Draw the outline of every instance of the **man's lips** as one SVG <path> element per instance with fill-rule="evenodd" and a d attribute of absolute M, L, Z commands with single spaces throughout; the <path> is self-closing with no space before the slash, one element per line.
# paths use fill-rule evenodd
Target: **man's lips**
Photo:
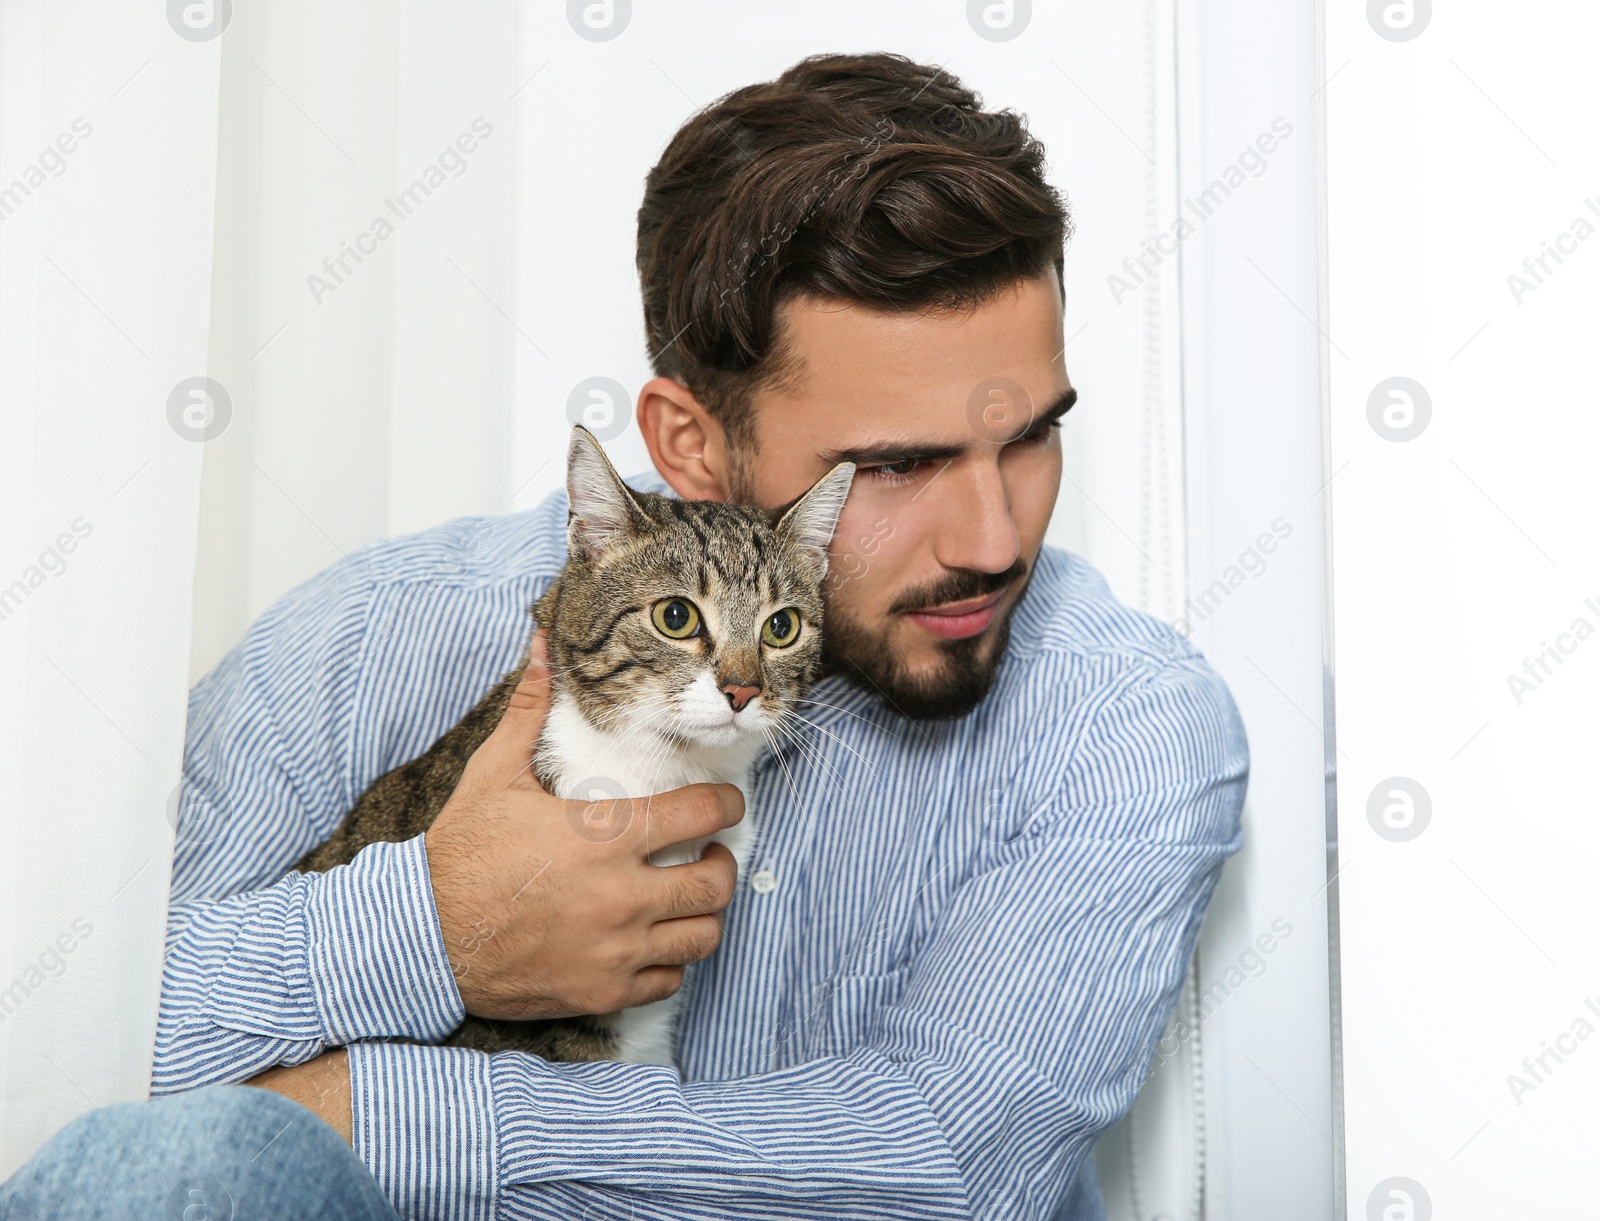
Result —
<path fill-rule="evenodd" d="M 904 612 L 906 617 L 933 635 L 948 639 L 961 639 L 979 634 L 990 625 L 996 614 L 996 606 L 1006 591 L 1002 589 L 984 597 L 922 610 Z"/>

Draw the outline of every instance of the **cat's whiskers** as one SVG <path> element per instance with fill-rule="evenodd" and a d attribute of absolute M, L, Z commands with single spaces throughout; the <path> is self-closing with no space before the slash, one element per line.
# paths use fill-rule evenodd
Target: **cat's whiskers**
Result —
<path fill-rule="evenodd" d="M 801 798 L 800 791 L 781 749 L 781 740 L 778 736 L 779 726 L 775 723 L 769 727 L 763 727 L 763 733 L 769 744 L 773 747 L 772 756 L 778 763 L 783 772 L 791 793 L 798 802 Z"/>
<path fill-rule="evenodd" d="M 880 779 L 877 769 L 858 751 L 847 742 L 823 726 L 813 721 L 805 720 L 792 711 L 785 710 L 786 714 L 791 717 L 797 722 L 826 735 L 842 745 L 854 755 L 872 774 L 874 779 Z"/>
<path fill-rule="evenodd" d="M 672 756 L 678 748 L 675 743 L 659 735 L 655 735 L 654 739 L 644 744 L 651 752 L 644 765 L 655 764 L 651 780 L 648 786 L 652 792 L 643 795 L 645 802 L 646 834 L 646 846 L 647 854 L 672 845 L 666 844 L 650 845 L 648 836 L 650 827 L 649 820 L 652 804 L 650 799 L 661 791 L 661 777 Z"/>
<path fill-rule="evenodd" d="M 795 713 L 784 720 L 783 729 L 800 753 L 815 765 L 828 770 L 837 779 L 842 790 L 844 771 L 829 756 L 822 742 L 810 736 L 805 730 L 822 730 L 821 726 Z M 876 770 L 856 752 L 852 752 L 873 773 L 874 779 L 878 778 Z"/>
<path fill-rule="evenodd" d="M 652 790 L 651 796 L 660 791 L 660 778 L 670 756 L 670 744 L 661 739 L 661 747 L 655 755 L 656 766 L 650 786 Z M 649 840 L 650 825 L 648 821 L 652 803 L 647 798 L 646 805 L 646 844 L 647 852 L 654 851 L 661 847 L 670 846 L 664 844 L 651 847 Z"/>
<path fill-rule="evenodd" d="M 632 749 L 626 763 L 631 771 L 639 774 L 653 769 L 653 778 L 649 784 L 652 789 L 658 788 L 662 771 L 673 754 L 682 749 L 680 742 L 660 732 L 655 726 L 666 717 L 680 715 L 672 699 L 650 692 L 631 708 L 618 710 L 602 724 L 590 721 L 597 728 L 602 728 L 609 738 L 604 758 L 612 757 L 625 745 Z M 608 726 L 625 722 L 627 727 L 621 732 L 610 732 Z M 642 708 L 648 711 L 654 705 L 655 711 L 644 717 L 637 716 L 637 710 Z"/>
<path fill-rule="evenodd" d="M 789 721 L 780 720 L 774 723 L 773 729 L 785 740 L 792 743 L 799 754 L 810 764 L 820 770 L 825 781 L 831 784 L 841 794 L 846 791 L 843 776 L 826 757 L 818 744 L 806 740 Z M 808 725 L 811 723 L 792 718 L 800 724 Z M 779 754 L 780 763 L 784 762 Z"/>
<path fill-rule="evenodd" d="M 641 775 L 654 764 L 654 777 L 659 779 L 660 769 L 674 748 L 671 741 L 658 732 L 641 733 L 632 743 L 633 754 L 629 765 L 636 765 Z M 648 721 L 638 726 L 642 730 L 648 730 L 658 721 L 672 711 L 669 704 Z M 655 790 L 655 779 L 651 780 L 649 787 Z"/>
<path fill-rule="evenodd" d="M 619 706 L 611 710 L 609 716 L 604 721 L 614 723 L 634 719 L 638 705 L 626 707 Z M 533 755 L 537 745 L 537 741 L 529 743 L 530 757 L 528 762 L 508 779 L 504 787 L 508 787 L 512 781 L 533 770 L 535 763 Z M 613 748 L 624 740 L 621 735 L 613 735 Z M 662 711 L 650 719 L 654 721 L 671 709 L 663 706 Z M 658 698 L 652 694 L 648 694 L 643 702 Z M 603 729 L 604 725 L 590 722 Z"/>
<path fill-rule="evenodd" d="M 807 738 L 796 726 L 811 726 L 810 722 L 792 714 L 773 726 L 781 741 L 786 741 L 792 744 L 797 755 L 819 775 L 830 790 L 844 796 L 850 792 L 843 773 L 828 757 L 820 744 Z M 787 769 L 787 765 L 780 753 L 779 762 Z"/>
<path fill-rule="evenodd" d="M 620 749 L 626 746 L 634 752 L 628 760 L 629 766 L 636 760 L 640 751 L 664 741 L 659 734 L 648 732 L 635 733 L 630 731 L 649 731 L 654 724 L 667 716 L 672 710 L 670 703 L 655 693 L 647 694 L 631 706 L 614 708 L 607 717 L 589 723 L 606 738 L 606 746 L 600 760 L 613 760 Z"/>
<path fill-rule="evenodd" d="M 840 712 L 853 717 L 886 732 L 881 722 L 856 712 L 843 706 L 823 701 L 807 696 L 802 702 L 809 705 Z"/>

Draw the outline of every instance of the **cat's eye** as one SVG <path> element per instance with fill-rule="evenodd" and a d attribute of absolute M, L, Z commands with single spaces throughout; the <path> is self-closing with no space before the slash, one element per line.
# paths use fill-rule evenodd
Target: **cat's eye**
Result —
<path fill-rule="evenodd" d="M 763 642 L 771 647 L 783 648 L 793 644 L 798 637 L 801 626 L 801 618 L 797 608 L 787 608 L 770 615 L 763 625 L 761 636 Z"/>
<path fill-rule="evenodd" d="M 693 603 L 681 598 L 668 598 L 655 603 L 652 609 L 652 620 L 656 628 L 664 635 L 673 639 L 686 639 L 695 636 L 700 627 L 701 617 Z"/>

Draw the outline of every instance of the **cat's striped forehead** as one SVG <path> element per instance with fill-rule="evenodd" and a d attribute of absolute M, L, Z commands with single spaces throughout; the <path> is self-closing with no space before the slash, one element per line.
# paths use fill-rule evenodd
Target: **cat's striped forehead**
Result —
<path fill-rule="evenodd" d="M 797 608 L 811 628 L 809 645 L 822 625 L 824 564 L 760 509 L 709 501 L 688 501 L 642 492 L 632 500 L 644 518 L 629 535 L 616 537 L 594 556 L 574 556 L 562 578 L 566 635 L 587 635 L 596 623 L 618 623 L 616 612 L 625 607 L 640 610 L 663 598 L 684 597 L 697 604 L 717 649 L 755 648 L 763 618 L 787 607 Z M 630 642 L 626 632 L 612 641 L 617 648 Z M 775 659 L 782 667 L 792 658 Z"/>
<path fill-rule="evenodd" d="M 640 496 L 640 503 L 657 528 L 643 537 L 631 558 L 635 564 L 680 568 L 695 571 L 697 592 L 704 596 L 719 586 L 725 592 L 748 590 L 770 599 L 804 594 L 808 581 L 802 578 L 801 557 L 776 534 L 768 515 L 760 510 L 714 502 L 688 502 L 668 497 Z"/>

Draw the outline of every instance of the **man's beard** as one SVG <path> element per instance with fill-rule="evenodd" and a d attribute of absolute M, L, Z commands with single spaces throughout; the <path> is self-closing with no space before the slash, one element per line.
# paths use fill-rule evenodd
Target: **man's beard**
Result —
<path fill-rule="evenodd" d="M 1021 557 L 1002 573 L 984 573 L 972 570 L 954 571 L 935 584 L 905 593 L 890 609 L 891 620 L 903 613 L 978 598 L 1015 585 L 1018 591 L 1009 608 L 983 632 L 961 639 L 935 639 L 942 663 L 926 674 L 910 673 L 890 646 L 890 629 L 873 630 L 848 617 L 842 610 L 830 606 L 823 633 L 824 672 L 841 674 L 861 688 L 879 693 L 893 709 L 914 720 L 960 718 L 973 710 L 989 692 L 1008 645 L 1011 619 L 1032 574 Z"/>

